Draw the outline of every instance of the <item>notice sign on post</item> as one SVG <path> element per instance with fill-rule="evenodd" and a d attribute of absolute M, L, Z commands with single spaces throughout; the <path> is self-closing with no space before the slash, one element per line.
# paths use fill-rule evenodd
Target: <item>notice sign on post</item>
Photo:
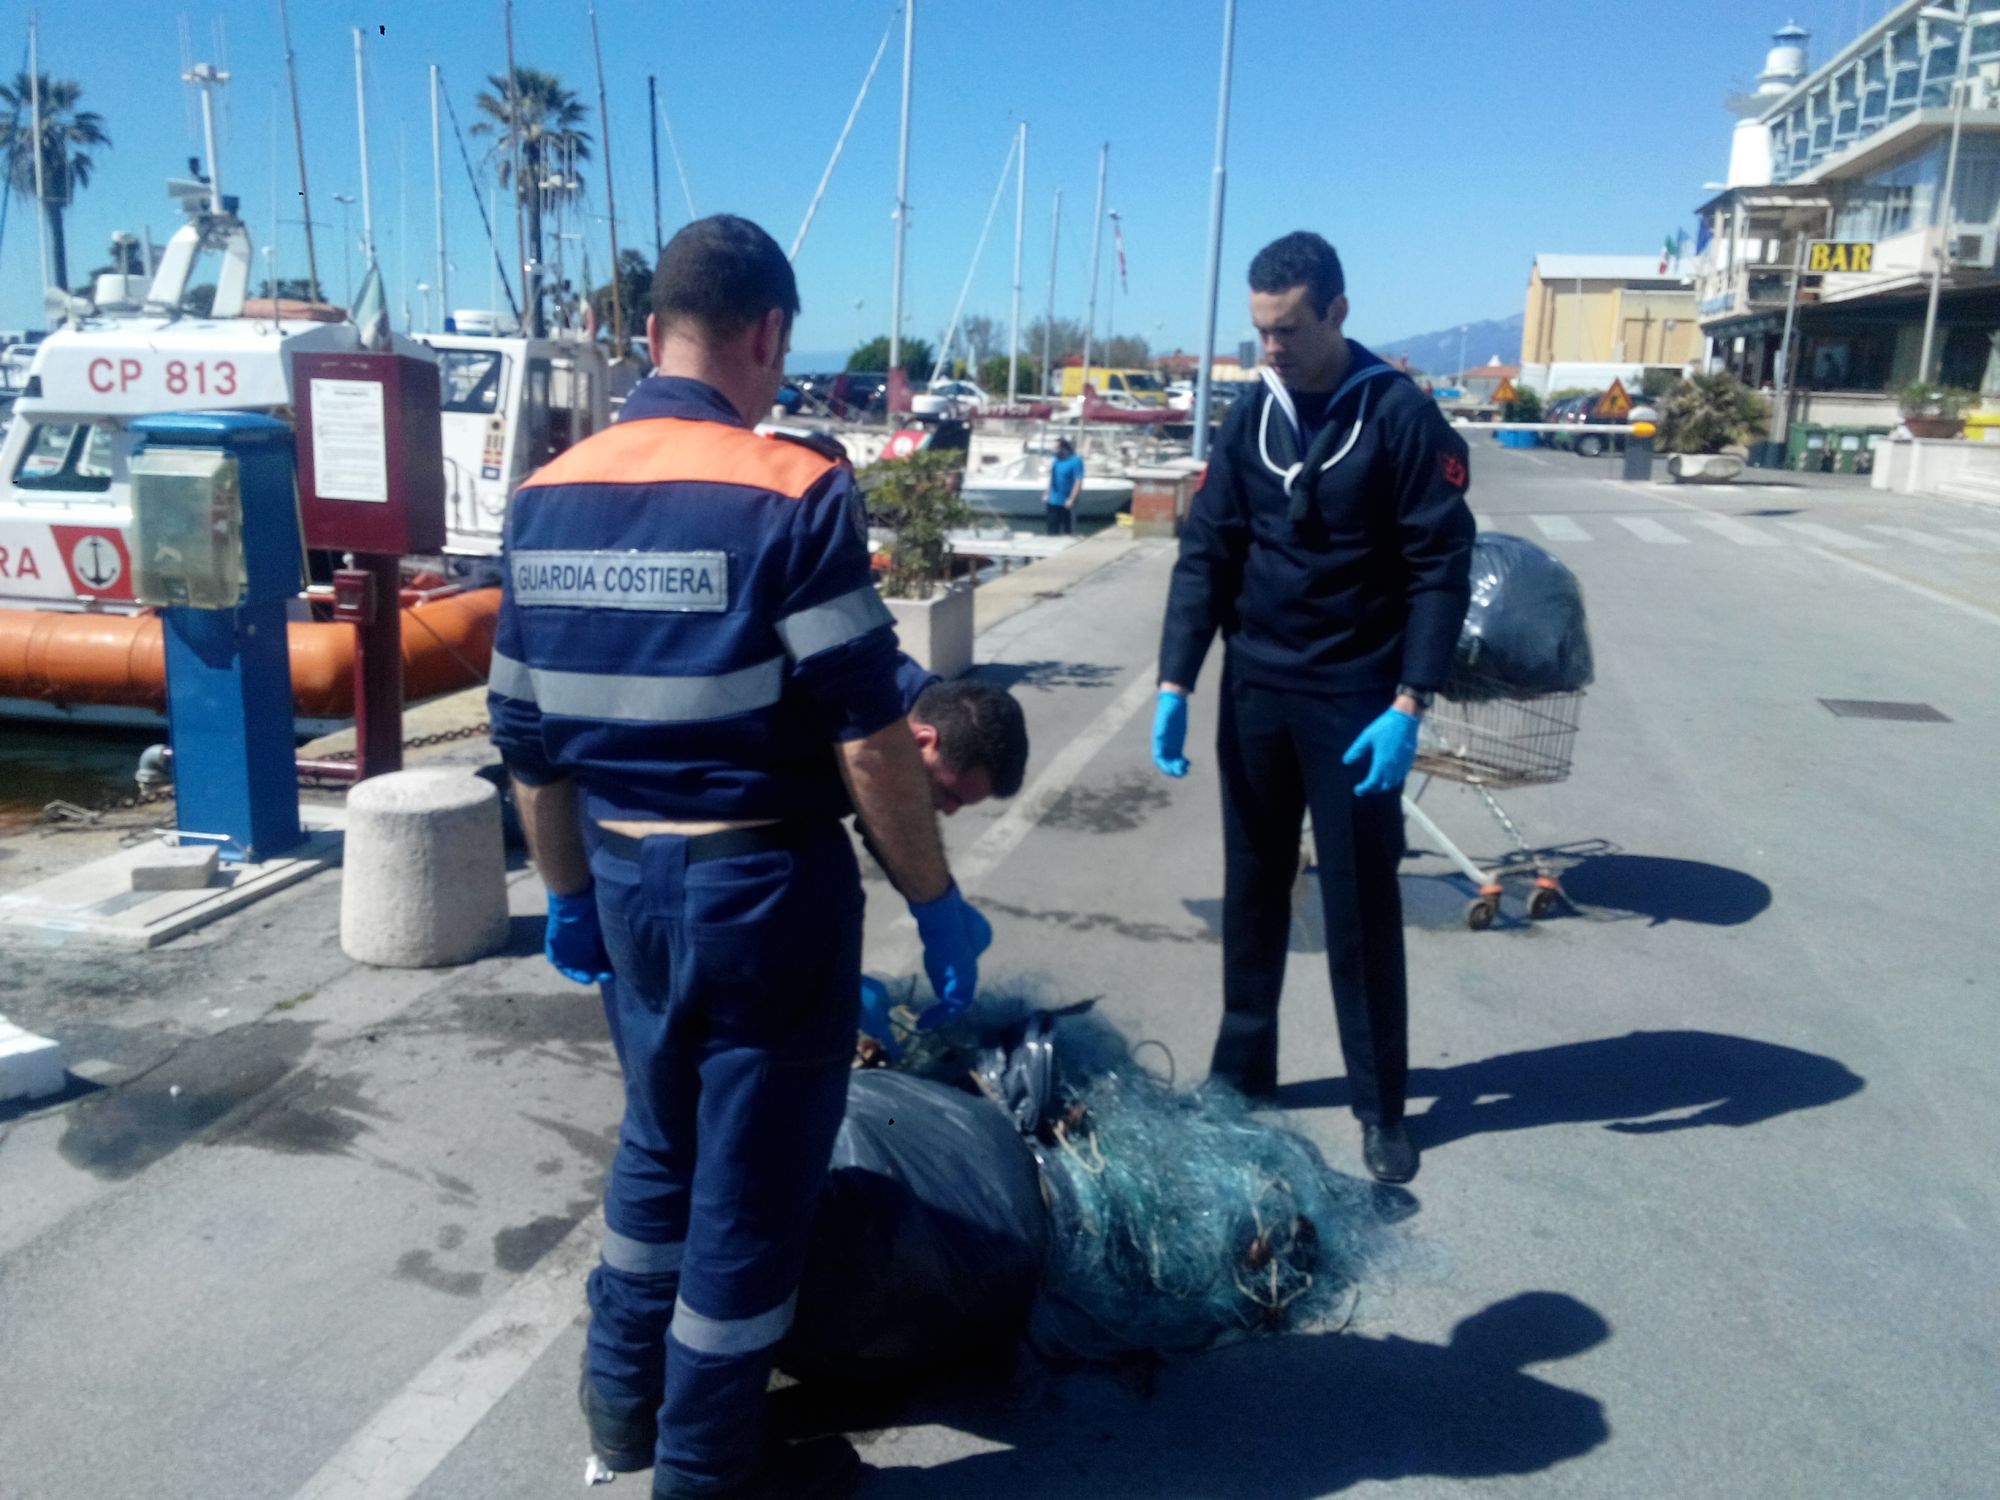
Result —
<path fill-rule="evenodd" d="M 311 431 L 318 494 L 325 498 L 386 504 L 389 498 L 386 433 L 383 386 L 377 381 L 316 378 L 310 381 Z"/>
<path fill-rule="evenodd" d="M 1872 242 L 1850 242 L 1814 241 L 1809 243 L 1805 274 L 1852 273 L 1868 273 L 1872 271 L 1872 255 L 1875 247 Z"/>

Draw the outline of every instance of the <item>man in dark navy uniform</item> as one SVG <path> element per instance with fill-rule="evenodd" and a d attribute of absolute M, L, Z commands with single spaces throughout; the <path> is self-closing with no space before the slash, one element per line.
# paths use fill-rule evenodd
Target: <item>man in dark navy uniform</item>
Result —
<path fill-rule="evenodd" d="M 844 1496 L 862 1467 L 842 1441 L 770 1448 L 761 1423 L 773 1352 L 790 1326 L 811 1217 L 843 1111 L 859 1006 L 862 893 L 843 814 L 854 809 L 918 924 L 939 1021 L 970 1005 L 990 928 L 960 896 L 941 850 L 927 769 L 906 717 L 891 617 L 873 589 L 863 513 L 850 469 L 836 457 L 752 432 L 777 391 L 799 297 L 784 251 L 749 221 L 721 215 L 685 227 L 662 252 L 647 331 L 657 374 L 634 387 L 617 424 L 567 451 L 520 487 L 509 511 L 489 710 L 536 863 L 549 892 L 548 956 L 571 978 L 600 981 L 626 1085 L 626 1114 L 606 1187 L 606 1239 L 589 1287 L 592 1316 L 580 1394 L 596 1452 L 614 1470 L 653 1468 L 654 1496 Z"/>
<path fill-rule="evenodd" d="M 1227 640 L 1218 714 L 1225 845 L 1224 1014 L 1211 1072 L 1255 1098 L 1277 1090 L 1278 1014 L 1303 813 L 1311 808 L 1338 1027 L 1367 1167 L 1379 1179 L 1398 1183 L 1415 1175 L 1418 1156 L 1403 1124 L 1407 1070 L 1407 1002 L 1398 871 L 1405 844 L 1399 792 L 1414 760 L 1419 718 L 1447 673 L 1468 602 L 1468 570 L 1475 523 L 1465 501 L 1468 450 L 1432 401 L 1405 375 L 1345 336 L 1344 274 L 1332 245 L 1305 231 L 1269 244 L 1250 265 L 1250 310 L 1266 354 L 1260 382 L 1230 408 L 1183 533 L 1163 627 L 1153 755 L 1163 773 L 1184 777 L 1187 700 L 1216 631 Z"/>

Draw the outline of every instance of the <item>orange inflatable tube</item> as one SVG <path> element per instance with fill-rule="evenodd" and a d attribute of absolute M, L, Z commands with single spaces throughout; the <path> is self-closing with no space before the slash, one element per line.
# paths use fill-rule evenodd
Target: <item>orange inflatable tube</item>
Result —
<path fill-rule="evenodd" d="M 166 680 L 162 622 L 157 615 L 69 614 L 25 610 L 0 612 L 0 698 L 31 698 L 64 705 L 108 705 L 166 710 Z M 415 701 L 484 682 L 488 669 L 501 591 L 487 587 L 405 607 L 402 634 L 405 701 Z M 291 622 L 287 628 L 295 712 L 302 717 L 347 718 L 353 714 L 354 628 L 337 622 Z"/>

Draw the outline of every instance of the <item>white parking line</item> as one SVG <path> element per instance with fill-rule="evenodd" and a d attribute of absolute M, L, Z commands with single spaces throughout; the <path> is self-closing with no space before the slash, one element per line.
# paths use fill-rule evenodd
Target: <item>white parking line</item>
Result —
<path fill-rule="evenodd" d="M 1780 527 L 1810 542 L 1823 547 L 1852 550 L 1881 550 L 1883 544 L 1870 539 L 1858 537 L 1832 527 L 1807 521 L 1785 520 L 1777 523 Z"/>
<path fill-rule="evenodd" d="M 1739 545 L 1757 547 L 1766 547 L 1783 545 L 1777 537 L 1734 518 L 1719 516 L 1690 517 L 1691 523 Z"/>
<path fill-rule="evenodd" d="M 1561 515 L 1545 515 L 1538 514 L 1527 517 L 1547 539 L 1557 541 L 1587 542 L 1592 539 L 1589 533 L 1575 521 L 1569 517 Z"/>
<path fill-rule="evenodd" d="M 398 1391 L 298 1491 L 294 1500 L 407 1500 L 535 1363 L 583 1309 L 582 1283 L 596 1257 L 605 1227 L 599 1212 L 584 1219 L 535 1266 Z"/>
<path fill-rule="evenodd" d="M 1976 549 L 1951 539 L 1916 529 L 1877 523 L 1868 523 L 1866 529 L 1941 555 L 1965 556 L 1973 553 Z"/>
<path fill-rule="evenodd" d="M 1688 539 L 1657 521 L 1643 517 L 1630 517 L 1614 515 L 1610 518 L 1644 543 L 1687 545 Z"/>

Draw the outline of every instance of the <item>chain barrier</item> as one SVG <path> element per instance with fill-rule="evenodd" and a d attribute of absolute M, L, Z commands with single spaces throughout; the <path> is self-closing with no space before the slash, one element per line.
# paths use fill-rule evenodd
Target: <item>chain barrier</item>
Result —
<path fill-rule="evenodd" d="M 59 799 L 44 804 L 39 822 L 24 824 L 8 833 L 17 835 L 38 827 L 45 832 L 73 831 L 101 826 L 109 815 L 172 801 L 175 795 L 171 782 L 159 786 L 140 789 L 85 805 Z M 488 736 L 491 722 L 483 720 L 459 728 L 405 738 L 403 748 L 407 751 Z M 357 754 L 354 750 L 333 751 L 317 758 L 328 761 L 352 762 Z M 301 770 L 300 779 L 314 787 L 325 788 L 330 779 Z M 334 781 L 333 785 L 344 786 L 349 783 Z"/>

